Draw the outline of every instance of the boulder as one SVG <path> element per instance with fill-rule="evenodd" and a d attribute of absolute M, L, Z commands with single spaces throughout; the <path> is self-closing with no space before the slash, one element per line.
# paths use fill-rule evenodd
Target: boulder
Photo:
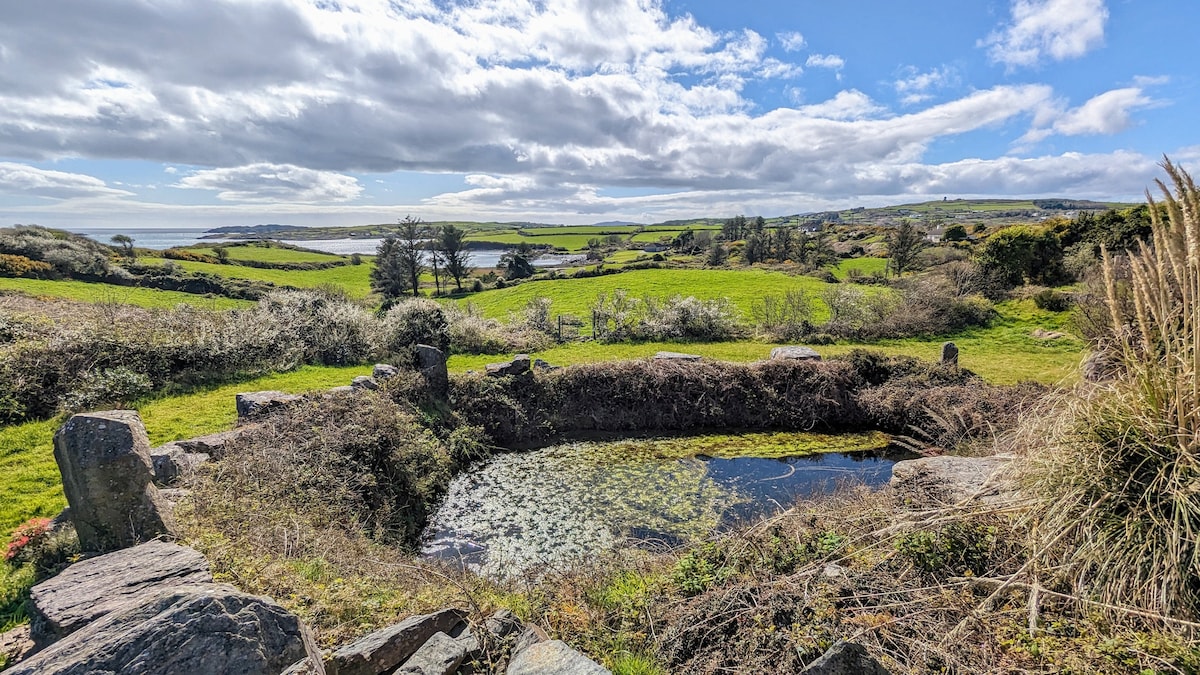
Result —
<path fill-rule="evenodd" d="M 150 456 L 155 482 L 161 485 L 169 485 L 189 477 L 202 464 L 210 460 L 210 456 L 206 453 L 186 451 L 174 443 L 170 443 L 155 449 Z"/>
<path fill-rule="evenodd" d="M 368 376 L 357 376 L 353 378 L 350 386 L 355 390 L 378 390 L 379 386 L 377 382 L 372 378 Z"/>
<path fill-rule="evenodd" d="M 279 391 L 266 391 L 238 393 L 235 397 L 237 413 L 239 421 L 248 420 L 276 411 L 303 399 L 301 396 L 289 394 Z"/>
<path fill-rule="evenodd" d="M 942 366 L 957 367 L 958 365 L 959 350 L 953 342 L 945 342 L 942 346 L 941 350 L 940 363 Z"/>
<path fill-rule="evenodd" d="M 142 596 L 139 601 L 102 617 L 52 645 L 8 671 L 8 675 L 89 675 L 99 673 L 138 673 L 147 675 L 187 673 L 238 673 L 244 675 L 275 675 L 315 650 L 311 637 L 297 618 L 267 598 L 248 595 L 222 584 L 184 585 Z"/>
<path fill-rule="evenodd" d="M 889 672 L 860 645 L 843 641 L 836 643 L 824 654 L 801 671 L 801 675 L 889 675 Z"/>
<path fill-rule="evenodd" d="M 917 493 L 921 498 L 945 501 L 956 503 L 968 499 L 993 500 L 1003 496 L 1014 488 L 1004 476 L 1004 470 L 1010 465 L 1011 457 L 1003 456 L 981 457 L 962 457 L 945 455 L 900 461 L 893 465 L 890 484 L 893 488 Z"/>
<path fill-rule="evenodd" d="M 146 595 L 183 584 L 207 583 L 213 580 L 208 563 L 202 554 L 190 548 L 159 541 L 151 541 L 140 545 L 75 563 L 56 576 L 40 583 L 32 588 L 28 605 L 30 611 L 32 638 L 40 645 L 49 644 L 108 614 L 138 602 Z"/>
<path fill-rule="evenodd" d="M 542 359 L 538 358 L 533 361 L 533 368 L 546 372 L 561 370 L 562 366 L 555 366 Z"/>
<path fill-rule="evenodd" d="M 372 377 L 378 381 L 383 381 L 389 379 L 398 375 L 399 371 L 397 367 L 389 364 L 384 364 L 375 364 L 373 368 Z M 421 346 L 423 345 L 418 345 L 418 350 Z"/>
<path fill-rule="evenodd" d="M 665 351 L 658 351 L 653 358 L 654 361 L 669 361 L 698 362 L 703 358 L 699 355 Z"/>
<path fill-rule="evenodd" d="M 395 671 L 396 675 L 451 675 L 456 672 L 466 655 L 466 651 L 462 643 L 443 632 L 437 632 L 427 641 Z"/>
<path fill-rule="evenodd" d="M 352 386 L 346 385 L 330 388 L 326 393 L 326 398 L 330 395 L 341 395 L 353 393 L 357 390 Z"/>
<path fill-rule="evenodd" d="M 513 375 L 521 375 L 530 372 L 531 362 L 529 355 L 525 354 L 518 354 L 512 360 L 505 362 L 486 364 L 486 375 L 494 377 L 501 377 Z"/>
<path fill-rule="evenodd" d="M 389 671 L 404 663 L 427 641 L 436 633 L 451 633 L 467 620 L 465 612 L 455 609 L 448 609 L 431 614 L 411 617 L 400 623 L 367 635 L 335 651 L 325 663 L 326 672 L 330 675 L 375 675 Z"/>
<path fill-rule="evenodd" d="M 108 551 L 127 547 L 165 534 L 172 535 L 174 527 L 169 510 L 154 485 L 149 440 L 137 411 L 110 411 L 73 415 L 54 435 L 54 454 L 62 476 L 64 488 L 82 551 Z"/>
<path fill-rule="evenodd" d="M 814 350 L 811 347 L 790 345 L 773 348 L 770 353 L 770 360 L 812 360 L 817 361 L 821 360 L 821 356 Z"/>
<path fill-rule="evenodd" d="M 511 660 L 507 670 L 507 675 L 611 675 L 610 671 L 601 666 L 584 655 L 558 640 L 550 640 L 535 643 L 518 652 Z"/>
<path fill-rule="evenodd" d="M 415 348 L 416 362 L 418 370 L 426 381 L 430 391 L 435 397 L 444 398 L 448 395 L 449 385 L 449 380 L 446 355 L 443 351 L 433 346 L 418 344 Z"/>

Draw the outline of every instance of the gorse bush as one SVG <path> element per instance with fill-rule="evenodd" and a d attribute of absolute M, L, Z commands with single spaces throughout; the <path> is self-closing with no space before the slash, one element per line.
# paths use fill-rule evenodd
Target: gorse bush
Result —
<path fill-rule="evenodd" d="M 95 277 L 107 275 L 111 268 L 112 249 L 84 237 L 63 232 L 58 232 L 37 226 L 16 226 L 0 229 L 0 254 L 19 256 L 51 265 L 55 273 L 62 276 L 88 276 Z"/>
<path fill-rule="evenodd" d="M 717 341 L 733 339 L 744 334 L 745 329 L 735 306 L 728 299 L 702 300 L 691 297 L 674 296 L 669 298 L 635 298 L 618 288 L 611 296 L 601 293 L 593 307 L 594 324 L 598 336 L 606 340 L 654 340 Z"/>
<path fill-rule="evenodd" d="M 1046 450 L 1031 457 L 1031 487 L 1040 500 L 1034 514 L 1040 547 L 1050 559 L 1045 563 L 1065 571 L 1078 593 L 1112 603 L 1130 604 L 1156 612 L 1190 618 L 1200 611 L 1200 472 L 1200 269 L 1200 194 L 1190 176 L 1167 161 L 1163 165 L 1171 179 L 1174 191 L 1159 181 L 1165 200 L 1166 219 L 1151 199 L 1152 240 L 1128 254 L 1128 287 L 1121 284 L 1117 262 L 1104 250 L 1104 274 L 1110 334 L 1101 344 L 1114 368 L 1113 378 L 1067 401 L 1059 414 L 1029 431 Z M 1127 292 L 1133 303 L 1123 301 Z"/>

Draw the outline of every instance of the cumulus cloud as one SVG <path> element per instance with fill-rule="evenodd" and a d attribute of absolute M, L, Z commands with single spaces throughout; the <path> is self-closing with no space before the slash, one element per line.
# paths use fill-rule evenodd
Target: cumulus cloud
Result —
<path fill-rule="evenodd" d="M 1013 0 L 1011 9 L 1012 19 L 1010 23 L 981 41 L 981 46 L 987 46 L 990 59 L 1010 67 L 1037 65 L 1047 58 L 1057 61 L 1080 57 L 1103 43 L 1105 26 L 1109 14 L 1104 0 Z"/>
<path fill-rule="evenodd" d="M 133 193 L 124 190 L 108 187 L 104 181 L 89 175 L 41 169 L 19 163 L 0 162 L 0 192 L 18 195 L 30 195 L 59 200 L 90 198 L 105 198 L 131 196 Z"/>
<path fill-rule="evenodd" d="M 219 200 L 241 202 L 264 202 L 287 201 L 309 203 L 350 201 L 359 196 L 363 190 L 356 178 L 332 172 L 312 170 L 290 165 L 279 165 L 259 163 L 240 167 L 197 171 L 181 179 L 174 187 L 216 191 Z"/>
<path fill-rule="evenodd" d="M 1036 142 L 1054 134 L 1069 136 L 1086 135 L 1112 135 L 1120 132 L 1131 126 L 1131 111 L 1156 105 L 1156 101 L 1145 95 L 1141 87 L 1130 87 L 1107 91 L 1092 98 L 1079 107 L 1060 111 L 1055 114 L 1041 116 L 1042 125 L 1035 126 L 1020 139 L 1027 142 Z"/>
<path fill-rule="evenodd" d="M 804 37 L 801 33 L 795 31 L 778 33 L 776 37 L 785 51 L 792 52 L 802 50 L 806 45 L 806 41 Z"/>
<path fill-rule="evenodd" d="M 458 217 L 544 212 L 548 202 L 575 209 L 622 208 L 669 213 L 709 191 L 718 205 L 731 195 L 776 194 L 817 203 L 861 192 L 853 181 L 870 177 L 885 194 L 900 194 L 906 175 L 919 187 L 951 185 L 921 164 L 926 150 L 941 139 L 1010 123 L 1069 132 L 1102 126 L 1100 103 L 1073 116 L 1059 108 L 1051 87 L 1034 84 L 981 88 L 952 101 L 893 111 L 854 88 L 806 105 L 765 109 L 742 93 L 757 78 L 796 97 L 801 65 L 766 56 L 771 40 L 753 31 L 717 32 L 686 15 L 672 16 L 656 0 L 499 0 L 390 2 L 386 0 L 238 0 L 149 3 L 139 0 L 16 2 L 0 24 L 0 156 L 36 160 L 63 156 L 151 161 L 178 168 L 175 186 L 215 192 L 226 214 L 244 206 L 320 204 L 325 213 L 354 213 L 366 193 L 352 174 L 405 170 L 468 175 L 464 190 L 436 197 L 422 206 Z M 1034 44 L 1038 56 L 1056 57 L 1058 45 L 1038 41 L 1059 34 L 1040 18 L 1056 0 L 1017 0 L 1012 22 L 988 45 L 998 51 Z M 904 74 L 895 87 L 902 96 L 921 97 L 945 85 L 948 69 Z M 676 196 L 614 202 L 603 196 L 605 188 L 650 185 Z M 812 54 L 806 66 L 839 70 L 846 64 L 836 55 Z M 803 35 L 792 32 L 774 36 L 786 52 L 804 49 Z M 1007 171 L 1032 171 L 1042 164 L 1008 164 Z M 1136 108 L 1114 104 L 1105 109 L 1114 114 Z"/>

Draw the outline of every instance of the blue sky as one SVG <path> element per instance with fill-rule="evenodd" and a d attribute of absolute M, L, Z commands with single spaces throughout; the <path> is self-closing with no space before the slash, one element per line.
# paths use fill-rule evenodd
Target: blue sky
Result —
<path fill-rule="evenodd" d="M 650 0 L 415 0 L 216 0 L 196 4 L 165 0 L 22 0 L 8 7 L 0 29 L 0 220 L 66 227 L 192 227 L 279 222 L 307 225 L 352 225 L 404 217 L 576 223 L 616 220 L 647 222 L 702 216 L 774 215 L 942 198 L 1058 196 L 1135 201 L 1158 174 L 1164 152 L 1189 169 L 1200 157 L 1200 131 L 1194 121 L 1200 97 L 1191 33 L 1200 22 L 1200 3 L 1184 0 L 919 0 L 870 2 Z"/>

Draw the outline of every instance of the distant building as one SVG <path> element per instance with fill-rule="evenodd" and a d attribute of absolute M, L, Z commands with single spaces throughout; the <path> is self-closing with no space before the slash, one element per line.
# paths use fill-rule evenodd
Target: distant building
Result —
<path fill-rule="evenodd" d="M 667 251 L 671 247 L 661 244 L 656 243 L 643 246 L 642 251 L 648 253 L 657 253 Z"/>

